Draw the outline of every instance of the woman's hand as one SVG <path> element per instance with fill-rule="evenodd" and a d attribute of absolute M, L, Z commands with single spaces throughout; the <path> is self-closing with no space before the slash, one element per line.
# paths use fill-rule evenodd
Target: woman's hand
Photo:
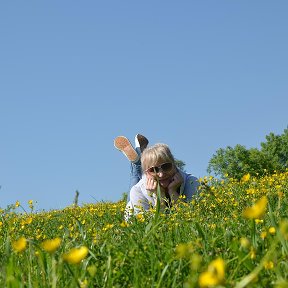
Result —
<path fill-rule="evenodd" d="M 148 193 L 148 194 L 152 195 L 153 194 L 157 195 L 158 181 L 154 178 L 150 176 L 149 178 L 149 175 L 146 179 L 146 189 Z M 159 184 L 160 194 L 160 205 L 161 209 L 165 209 L 166 208 L 166 204 L 167 200 L 166 199 L 165 188 L 160 185 Z M 155 198 L 158 199 L 158 197 Z"/>
<path fill-rule="evenodd" d="M 146 190 L 152 194 L 155 193 L 157 196 L 157 192 L 158 182 L 155 178 L 150 176 L 146 178 Z M 159 185 L 160 187 L 161 197 L 165 197 L 165 188 L 160 185 Z"/>
<path fill-rule="evenodd" d="M 147 177 L 146 180 L 146 190 L 152 194 L 155 193 L 157 193 L 157 181 L 152 177 Z"/>
<path fill-rule="evenodd" d="M 168 187 L 168 192 L 172 201 L 172 202 L 176 202 L 178 199 L 180 195 L 179 194 L 177 191 L 178 189 L 182 184 L 184 180 L 183 179 L 183 178 L 179 172 L 177 172 L 173 177 L 171 182 Z"/>

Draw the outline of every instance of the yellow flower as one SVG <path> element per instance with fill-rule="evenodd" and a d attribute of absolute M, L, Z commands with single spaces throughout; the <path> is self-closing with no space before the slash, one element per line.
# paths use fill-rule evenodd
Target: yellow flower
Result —
<path fill-rule="evenodd" d="M 244 218 L 255 219 L 261 218 L 264 214 L 267 206 L 268 201 L 266 196 L 264 196 L 259 200 L 251 207 L 246 208 L 243 213 Z"/>
<path fill-rule="evenodd" d="M 284 220 L 280 222 L 280 229 L 281 235 L 285 238 L 283 239 L 288 240 L 288 221 L 286 220 Z"/>
<path fill-rule="evenodd" d="M 113 228 L 114 226 L 114 224 L 109 224 L 109 223 L 104 227 L 101 229 L 104 231 L 106 231 Z"/>
<path fill-rule="evenodd" d="M 33 220 L 33 218 L 32 217 L 28 217 L 25 221 L 25 224 L 31 224 Z"/>
<path fill-rule="evenodd" d="M 200 255 L 198 254 L 193 254 L 192 256 L 191 254 L 190 261 L 190 269 L 193 271 L 197 271 L 201 264 L 202 259 Z"/>
<path fill-rule="evenodd" d="M 25 250 L 27 246 L 27 240 L 23 237 L 20 238 L 16 241 L 12 242 L 12 248 L 13 248 L 15 252 L 21 252 Z"/>
<path fill-rule="evenodd" d="M 145 220 L 144 216 L 142 215 L 144 214 L 140 214 L 140 213 L 136 215 L 136 219 L 140 222 L 144 222 Z"/>
<path fill-rule="evenodd" d="M 264 263 L 264 267 L 266 270 L 270 270 L 274 268 L 274 263 L 272 261 L 268 261 Z"/>
<path fill-rule="evenodd" d="M 129 225 L 126 221 L 122 221 L 120 224 L 120 226 L 124 228 L 129 226 Z"/>
<path fill-rule="evenodd" d="M 258 224 L 262 224 L 264 222 L 263 219 L 255 219 L 255 223 Z"/>
<path fill-rule="evenodd" d="M 246 248 L 248 248 L 250 246 L 250 242 L 247 238 L 243 237 L 240 239 L 240 243 L 241 247 Z"/>
<path fill-rule="evenodd" d="M 248 174 L 250 173 L 246 174 L 242 177 L 241 181 L 244 182 L 248 182 L 250 178 L 250 174 Z"/>
<path fill-rule="evenodd" d="M 250 252 L 250 257 L 252 260 L 256 258 L 256 252 L 255 248 L 251 247 Z"/>
<path fill-rule="evenodd" d="M 96 275 L 97 271 L 97 269 L 95 265 L 90 265 L 92 266 L 88 266 L 87 269 L 88 272 L 91 277 L 94 277 Z"/>
<path fill-rule="evenodd" d="M 57 238 L 49 240 L 50 239 L 48 239 L 44 241 L 43 241 L 41 245 L 43 249 L 47 252 L 52 253 L 56 251 L 59 247 L 61 243 L 61 240 L 58 236 Z"/>
<path fill-rule="evenodd" d="M 20 206 L 20 202 L 17 200 L 15 204 L 15 207 L 19 207 Z"/>
<path fill-rule="evenodd" d="M 83 259 L 85 259 L 88 254 L 89 251 L 87 247 L 85 246 L 81 246 L 83 247 L 76 248 L 72 248 L 69 252 L 64 254 L 63 256 L 63 260 L 71 264 L 76 264 L 80 263 Z"/>
<path fill-rule="evenodd" d="M 254 188 L 250 188 L 246 190 L 246 192 L 249 196 L 249 193 L 251 195 L 255 194 L 256 190 Z"/>
<path fill-rule="evenodd" d="M 208 267 L 207 271 L 204 272 L 200 274 L 198 282 L 200 287 L 208 287 L 215 286 L 220 284 L 224 282 L 225 276 L 225 264 L 223 259 L 219 258 L 210 263 Z"/>
<path fill-rule="evenodd" d="M 87 288 L 88 286 L 88 280 L 86 279 L 82 280 L 84 281 L 79 280 L 80 288 Z"/>
<path fill-rule="evenodd" d="M 177 258 L 184 258 L 188 257 L 192 254 L 194 249 L 193 250 L 193 246 L 192 243 L 180 243 L 176 248 L 176 254 Z"/>
<path fill-rule="evenodd" d="M 276 234 L 276 230 L 275 227 L 270 227 L 269 230 L 268 230 L 271 235 L 275 235 Z"/>
<path fill-rule="evenodd" d="M 260 239 L 261 238 L 264 240 L 267 236 L 267 232 L 266 231 L 262 231 L 260 235 Z"/>

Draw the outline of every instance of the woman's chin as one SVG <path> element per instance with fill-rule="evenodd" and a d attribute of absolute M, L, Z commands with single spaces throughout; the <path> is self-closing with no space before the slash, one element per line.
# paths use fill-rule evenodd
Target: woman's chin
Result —
<path fill-rule="evenodd" d="M 159 180 L 159 182 L 161 186 L 161 187 L 166 188 L 168 187 L 171 182 L 171 181 L 170 177 L 169 179 L 161 180 Z"/>

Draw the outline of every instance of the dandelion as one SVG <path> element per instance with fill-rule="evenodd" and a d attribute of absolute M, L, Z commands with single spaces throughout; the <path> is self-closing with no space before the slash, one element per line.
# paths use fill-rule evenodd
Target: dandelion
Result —
<path fill-rule="evenodd" d="M 124 228 L 129 226 L 129 225 L 126 221 L 122 221 L 120 224 L 121 227 Z"/>
<path fill-rule="evenodd" d="M 87 288 L 88 286 L 88 280 L 85 278 L 83 281 L 79 280 L 79 282 L 80 288 Z"/>
<path fill-rule="evenodd" d="M 246 248 L 248 248 L 250 246 L 250 242 L 246 237 L 242 237 L 240 240 L 240 243 L 241 247 Z"/>
<path fill-rule="evenodd" d="M 281 235 L 285 238 L 283 239 L 288 240 L 288 221 L 286 220 L 284 220 L 280 222 L 280 229 Z"/>
<path fill-rule="evenodd" d="M 253 219 L 257 219 L 261 218 L 264 214 L 267 206 L 268 201 L 266 196 L 264 196 L 259 200 L 251 207 L 246 208 L 243 213 L 243 216 L 246 218 Z"/>
<path fill-rule="evenodd" d="M 267 236 L 267 232 L 266 231 L 262 231 L 260 235 L 260 239 L 261 238 L 264 240 Z"/>
<path fill-rule="evenodd" d="M 144 214 L 140 214 L 140 213 L 136 215 L 136 219 L 140 222 L 144 222 L 145 220 L 144 216 L 142 215 Z"/>
<path fill-rule="evenodd" d="M 64 254 L 62 259 L 70 264 L 78 264 L 84 259 L 85 259 L 88 254 L 89 251 L 87 247 L 86 246 L 82 246 L 78 248 L 72 248 L 69 252 Z"/>
<path fill-rule="evenodd" d="M 15 252 L 22 252 L 26 249 L 27 245 L 27 241 L 26 238 L 22 237 L 17 240 L 13 242 L 12 243 L 12 248 L 13 248 Z"/>
<path fill-rule="evenodd" d="M 250 253 L 250 257 L 252 260 L 256 258 L 256 251 L 254 247 L 251 247 Z"/>
<path fill-rule="evenodd" d="M 255 223 L 258 224 L 262 224 L 264 222 L 263 219 L 255 219 Z"/>
<path fill-rule="evenodd" d="M 61 243 L 61 239 L 59 237 L 52 239 L 48 239 L 42 242 L 41 246 L 46 252 L 50 253 L 54 253 L 59 247 Z"/>
<path fill-rule="evenodd" d="M 96 275 L 97 269 L 95 265 L 90 265 L 92 266 L 88 266 L 87 269 L 88 272 L 91 277 L 94 277 Z"/>
<path fill-rule="evenodd" d="M 250 188 L 246 190 L 246 192 L 248 195 L 252 195 L 256 193 L 256 190 L 254 188 Z"/>
<path fill-rule="evenodd" d="M 33 220 L 33 218 L 32 217 L 28 217 L 25 221 L 24 224 L 31 224 Z"/>
<path fill-rule="evenodd" d="M 280 191 L 277 193 L 279 198 L 283 198 L 284 194 L 284 193 Z"/>
<path fill-rule="evenodd" d="M 207 271 L 204 272 L 200 274 L 199 279 L 199 286 L 202 287 L 211 287 L 216 286 L 224 282 L 225 276 L 225 263 L 223 259 L 219 258 L 217 259 L 212 261 L 209 265 Z"/>
<path fill-rule="evenodd" d="M 33 204 L 33 200 L 30 200 L 28 201 L 29 207 L 32 211 L 34 207 Z"/>
<path fill-rule="evenodd" d="M 268 230 L 271 235 L 275 235 L 276 234 L 276 230 L 275 227 L 270 227 L 269 230 Z"/>
<path fill-rule="evenodd" d="M 241 179 L 242 182 L 248 182 L 250 179 L 250 174 L 248 173 L 249 174 L 245 174 Z"/>
<path fill-rule="evenodd" d="M 199 254 L 193 254 L 192 256 L 191 254 L 190 261 L 190 267 L 192 271 L 197 271 L 201 264 L 202 258 Z"/>
<path fill-rule="evenodd" d="M 184 258 L 192 254 L 194 250 L 193 247 L 192 243 L 183 243 L 179 244 L 176 248 L 176 254 L 177 258 Z"/>
<path fill-rule="evenodd" d="M 270 270 L 274 268 L 274 263 L 272 261 L 268 261 L 264 263 L 264 267 L 266 270 Z"/>
<path fill-rule="evenodd" d="M 20 206 L 20 202 L 17 200 L 15 204 L 15 206 L 16 208 Z"/>
<path fill-rule="evenodd" d="M 109 224 L 109 222 L 104 228 L 103 226 L 102 231 L 106 231 L 113 228 L 114 226 L 114 224 Z"/>
<path fill-rule="evenodd" d="M 277 288 L 284 288 L 288 287 L 288 281 L 287 281 L 283 279 L 280 279 L 276 281 L 274 287 Z"/>

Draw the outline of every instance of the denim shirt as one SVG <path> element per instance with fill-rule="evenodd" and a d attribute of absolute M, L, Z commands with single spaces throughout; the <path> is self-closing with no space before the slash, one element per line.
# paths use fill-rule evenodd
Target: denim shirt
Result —
<path fill-rule="evenodd" d="M 151 206 L 154 207 L 156 203 L 157 196 L 156 193 L 149 193 L 146 189 L 146 175 L 144 174 L 139 182 L 131 188 L 130 193 L 130 200 L 126 206 L 126 219 L 132 214 L 136 215 L 141 212 L 149 210 Z M 199 183 L 198 179 L 194 176 L 180 170 L 179 171 L 183 179 L 183 183 L 180 187 L 180 195 L 186 196 L 182 199 L 187 202 L 191 201 L 193 195 L 197 194 Z"/>

